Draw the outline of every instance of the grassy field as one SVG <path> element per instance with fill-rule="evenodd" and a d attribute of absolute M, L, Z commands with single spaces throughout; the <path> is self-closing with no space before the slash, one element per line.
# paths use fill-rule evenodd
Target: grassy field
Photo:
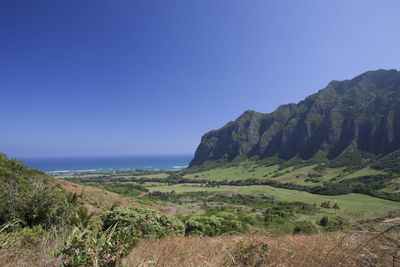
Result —
<path fill-rule="evenodd" d="M 249 178 L 260 178 L 258 179 L 264 178 L 270 176 L 278 169 L 278 165 L 271 166 L 267 167 L 262 166 L 258 166 L 254 164 L 246 162 L 234 167 L 222 168 L 217 168 L 202 172 L 197 172 L 199 173 L 185 175 L 184 178 L 208 180 L 220 181 L 225 180 L 230 180 L 228 181 L 237 180 L 241 180 Z"/>
<path fill-rule="evenodd" d="M 340 208 L 339 210 L 327 209 L 323 211 L 339 215 L 351 219 L 360 219 L 383 214 L 393 211 L 400 210 L 400 203 L 392 201 L 377 198 L 361 194 L 351 194 L 336 196 L 327 196 L 311 194 L 306 192 L 272 187 L 270 186 L 260 186 L 256 185 L 252 186 L 229 186 L 211 187 L 189 184 L 179 184 L 177 185 L 164 185 L 148 187 L 150 191 L 170 192 L 174 190 L 176 192 L 194 192 L 199 191 L 222 192 L 228 192 L 246 194 L 251 194 L 262 193 L 281 201 L 299 201 L 311 204 L 315 203 L 319 206 L 323 201 L 337 202 Z"/>
<path fill-rule="evenodd" d="M 343 167 L 339 168 L 326 168 L 322 170 L 316 170 L 317 165 L 306 166 L 299 168 L 292 166 L 286 168 L 280 169 L 278 165 L 268 166 L 259 165 L 255 162 L 249 161 L 244 161 L 233 167 L 221 167 L 205 171 L 185 175 L 184 178 L 214 181 L 221 181 L 226 180 L 230 181 L 250 179 L 249 178 L 264 180 L 274 180 L 283 183 L 290 183 L 310 186 L 321 185 L 325 182 L 327 182 L 334 178 L 337 181 L 368 175 L 383 174 L 384 172 L 372 169 L 368 167 L 360 170 L 352 171 L 347 170 Z"/>
<path fill-rule="evenodd" d="M 264 194 L 277 200 L 286 201 L 299 201 L 319 206 L 323 202 L 330 201 L 332 204 L 336 202 L 340 208 L 339 210 L 331 209 L 324 209 L 318 215 L 325 214 L 342 216 L 346 218 L 355 220 L 385 214 L 392 211 L 400 210 L 400 202 L 395 202 L 361 194 L 352 194 L 333 196 L 312 194 L 302 191 L 292 190 L 264 185 L 207 187 L 203 184 L 176 184 L 170 185 L 161 181 L 145 183 L 145 187 L 152 191 L 168 192 L 175 191 L 176 193 L 185 192 L 207 191 L 216 192 L 228 192 L 251 195 L 258 193 Z M 247 160 L 240 162 L 234 166 L 221 167 L 195 173 L 186 174 L 182 177 L 195 180 L 218 181 L 232 181 L 249 179 L 272 180 L 281 183 L 290 183 L 309 186 L 323 185 L 324 182 L 344 180 L 369 175 L 380 174 L 383 172 L 369 168 L 352 171 L 344 168 L 317 168 L 318 165 L 303 166 L 301 165 L 284 167 L 279 167 L 278 165 L 266 166 L 259 162 Z M 167 178 L 171 173 L 158 173 L 143 174 L 137 175 L 130 173 L 103 174 L 112 179 L 124 177 L 129 178 Z M 393 183 L 380 190 L 388 192 L 399 191 L 400 179 L 398 183 Z M 83 178 L 94 178 L 100 174 L 85 174 L 78 177 Z M 91 200 L 94 206 L 100 205 L 103 201 L 99 201 Z M 146 199 L 142 199 L 140 204 L 152 204 Z M 190 210 L 190 207 L 185 206 L 182 208 Z M 177 171 L 178 177 L 181 172 Z"/>

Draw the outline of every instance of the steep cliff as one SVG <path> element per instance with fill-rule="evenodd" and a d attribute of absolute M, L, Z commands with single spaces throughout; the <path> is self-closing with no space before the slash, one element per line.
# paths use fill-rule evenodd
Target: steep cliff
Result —
<path fill-rule="evenodd" d="M 210 131 L 203 136 L 190 166 L 200 165 L 206 161 L 225 159 L 229 161 L 239 157 L 246 157 L 257 156 L 261 158 L 276 156 L 285 159 L 289 159 L 295 156 L 305 159 L 315 156 L 333 159 L 348 149 L 356 149 L 363 152 L 374 154 L 385 155 L 400 148 L 400 72 L 395 70 L 378 70 L 367 72 L 350 80 L 330 82 L 327 87 L 312 95 L 297 104 L 291 104 L 283 105 L 273 112 L 268 114 L 259 113 L 254 111 L 247 111 L 234 121 L 217 130 Z"/>

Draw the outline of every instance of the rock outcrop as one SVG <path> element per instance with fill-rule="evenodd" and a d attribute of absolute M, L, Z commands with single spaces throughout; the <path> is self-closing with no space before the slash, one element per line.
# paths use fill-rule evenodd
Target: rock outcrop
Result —
<path fill-rule="evenodd" d="M 350 80 L 330 82 L 327 87 L 312 95 L 297 104 L 291 104 L 283 105 L 273 112 L 268 114 L 259 113 L 254 111 L 247 111 L 234 121 L 217 130 L 210 131 L 203 136 L 190 166 L 200 165 L 206 161 L 225 159 L 230 161 L 236 158 L 256 156 L 263 158 L 275 156 L 285 159 L 289 159 L 295 156 L 306 159 L 316 156 L 322 156 L 333 159 L 350 147 L 372 154 L 388 154 L 400 148 L 400 72 L 396 70 L 378 70 L 367 72 Z"/>

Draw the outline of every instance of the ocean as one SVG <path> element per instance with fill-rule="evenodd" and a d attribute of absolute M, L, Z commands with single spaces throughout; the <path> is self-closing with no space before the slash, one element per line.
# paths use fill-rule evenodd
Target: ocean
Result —
<path fill-rule="evenodd" d="M 161 155 L 159 156 L 97 156 L 91 157 L 87 156 L 83 157 L 48 157 L 26 158 L 22 158 L 23 163 L 29 167 L 41 170 L 49 174 L 60 173 L 92 172 L 100 172 L 115 171 L 140 169 L 149 170 L 177 170 L 187 168 L 194 155 Z"/>

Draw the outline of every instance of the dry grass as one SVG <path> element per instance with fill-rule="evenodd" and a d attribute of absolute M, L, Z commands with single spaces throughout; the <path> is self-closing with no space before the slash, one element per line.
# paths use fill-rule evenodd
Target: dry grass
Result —
<path fill-rule="evenodd" d="M 256 234 L 227 236 L 204 238 L 194 236 L 188 237 L 172 237 L 159 240 L 145 240 L 129 254 L 124 261 L 126 266 L 139 266 L 143 267 L 152 266 L 322 266 L 326 267 L 333 266 L 400 266 L 400 261 L 394 261 L 390 254 L 394 248 L 393 243 L 385 238 L 372 239 L 377 234 L 365 233 L 344 234 L 286 235 L 276 236 Z M 12 267 L 17 266 L 60 266 L 60 261 L 49 256 L 61 243 L 44 240 L 40 245 L 21 247 L 13 249 L 0 248 L 0 266 Z"/>
<path fill-rule="evenodd" d="M 275 236 L 257 234 L 251 235 L 242 235 L 208 238 L 192 237 L 172 238 L 156 241 L 143 241 L 139 247 L 135 248 L 126 260 L 127 266 L 364 266 L 400 266 L 400 261 L 393 262 L 393 257 L 388 254 L 394 250 L 394 243 L 382 237 L 371 240 L 377 234 L 365 233 L 348 234 L 291 235 Z"/>
<path fill-rule="evenodd" d="M 158 210 L 164 214 L 171 216 L 175 214 L 176 210 L 170 207 L 165 207 L 164 205 L 152 204 L 148 205 L 142 204 L 138 204 L 134 199 L 127 197 L 122 196 L 119 194 L 105 190 L 100 188 L 78 184 L 63 180 L 57 180 L 57 182 L 65 191 L 77 194 L 84 204 L 89 213 L 93 213 L 94 217 L 98 217 L 104 210 L 108 210 L 114 205 L 125 207 L 131 206 L 138 207 L 144 207 L 156 210 Z M 149 193 L 145 192 L 142 192 L 138 197 L 142 197 Z"/>
<path fill-rule="evenodd" d="M 75 193 L 82 198 L 84 198 L 85 206 L 89 212 L 94 214 L 95 217 L 99 216 L 102 212 L 103 209 L 108 209 L 114 204 L 121 206 L 133 206 L 137 205 L 130 199 L 122 196 L 116 193 L 105 190 L 99 188 L 77 184 L 62 180 L 58 180 L 58 182 L 62 187 L 62 188 L 68 192 Z"/>
<path fill-rule="evenodd" d="M 302 235 L 247 234 L 215 237 L 170 237 L 160 240 L 142 240 L 139 246 L 133 249 L 129 255 L 125 258 L 123 266 L 138 266 L 142 267 L 153 266 L 270 266 L 306 266 L 310 267 L 317 266 L 331 267 L 342 266 L 400 266 L 398 255 L 400 251 L 400 233 L 397 228 L 384 232 L 380 230 L 374 232 L 360 231 L 349 233 L 341 233 Z M 5 239 L 0 239 L 0 266 L 60 266 L 61 260 L 49 257 L 63 243 L 61 236 L 48 236 L 34 245 L 30 242 L 25 242 L 23 238 L 19 237 L 7 246 Z M 384 223 L 384 229 L 389 229 L 388 224 Z"/>
<path fill-rule="evenodd" d="M 45 267 L 60 266 L 61 262 L 59 259 L 53 258 L 49 256 L 60 246 L 60 241 L 51 241 L 47 239 L 37 245 L 25 244 L 18 246 L 0 246 L 0 266 L 5 267 L 24 267 L 41 266 Z"/>

